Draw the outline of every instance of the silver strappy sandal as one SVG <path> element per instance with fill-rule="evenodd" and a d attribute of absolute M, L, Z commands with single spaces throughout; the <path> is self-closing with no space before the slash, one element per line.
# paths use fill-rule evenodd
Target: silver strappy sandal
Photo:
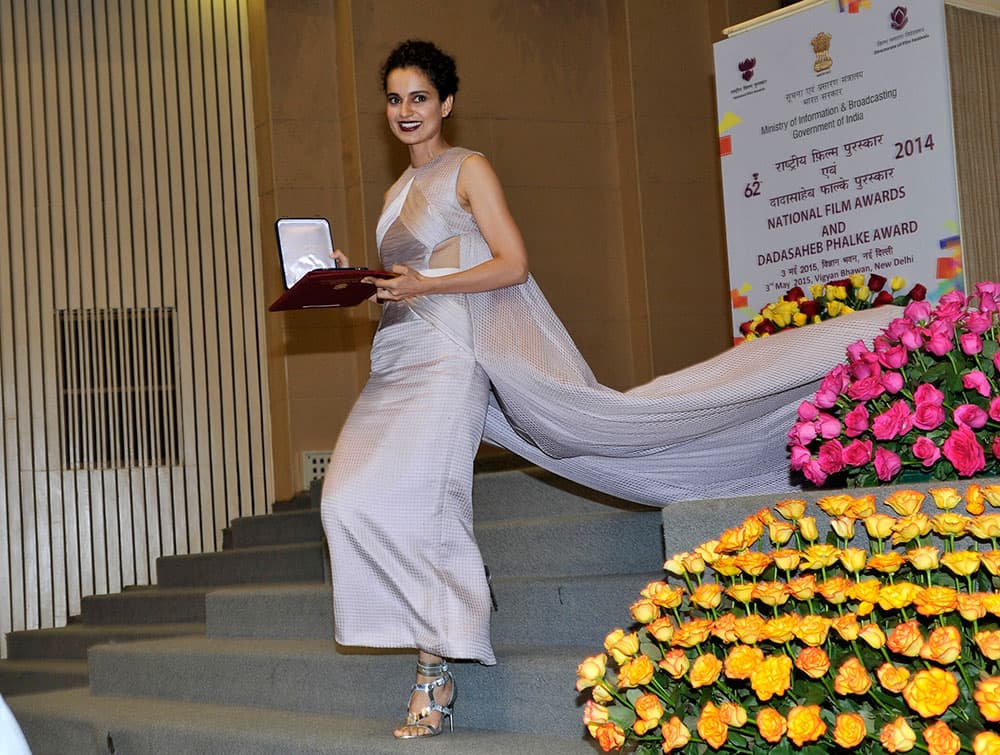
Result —
<path fill-rule="evenodd" d="M 417 661 L 417 673 L 422 676 L 434 678 L 426 682 L 415 682 L 411 689 L 410 700 L 414 693 L 422 692 L 428 696 L 429 702 L 424 708 L 417 712 L 408 712 L 406 719 L 405 726 L 422 729 L 425 733 L 396 735 L 398 739 L 407 739 L 438 735 L 443 732 L 445 719 L 447 719 L 450 731 L 454 731 L 453 709 L 457 694 L 457 686 L 446 661 L 435 664 L 425 664 Z M 444 706 L 438 703 L 434 696 L 434 690 L 449 683 L 453 684 L 449 700 Z M 434 725 L 425 720 L 434 712 L 442 714 L 438 724 Z"/>

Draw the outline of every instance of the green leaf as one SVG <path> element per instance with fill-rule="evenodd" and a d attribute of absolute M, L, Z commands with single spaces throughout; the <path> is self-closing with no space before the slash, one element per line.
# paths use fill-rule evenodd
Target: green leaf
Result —
<path fill-rule="evenodd" d="M 636 721 L 636 716 L 633 710 L 625 706 L 618 705 L 616 706 L 609 706 L 608 711 L 608 716 L 609 720 L 617 724 L 623 729 L 628 729 Z"/>

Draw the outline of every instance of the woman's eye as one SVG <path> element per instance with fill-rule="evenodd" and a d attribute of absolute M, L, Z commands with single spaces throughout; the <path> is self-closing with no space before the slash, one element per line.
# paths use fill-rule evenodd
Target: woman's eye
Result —
<path fill-rule="evenodd" d="M 387 98 L 388 104 L 393 105 L 398 105 L 400 101 L 401 100 L 397 97 L 395 96 L 391 96 Z"/>
<path fill-rule="evenodd" d="M 422 103 L 426 100 L 426 96 L 422 95 L 417 95 L 414 97 L 414 101 L 418 103 Z"/>

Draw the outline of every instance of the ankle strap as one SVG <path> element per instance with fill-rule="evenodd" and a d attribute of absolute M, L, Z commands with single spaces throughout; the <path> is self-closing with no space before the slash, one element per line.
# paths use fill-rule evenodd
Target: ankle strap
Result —
<path fill-rule="evenodd" d="M 418 660 L 417 663 L 417 673 L 423 676 L 440 676 L 448 672 L 448 665 L 446 661 L 441 661 L 440 663 L 430 664 L 425 664 Z"/>

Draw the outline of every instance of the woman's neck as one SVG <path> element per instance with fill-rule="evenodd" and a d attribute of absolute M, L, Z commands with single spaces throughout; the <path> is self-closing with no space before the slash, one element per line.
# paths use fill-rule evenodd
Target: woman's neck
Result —
<path fill-rule="evenodd" d="M 445 141 L 441 140 L 433 143 L 423 143 L 409 146 L 410 163 L 412 167 L 418 168 L 430 162 L 444 152 L 451 148 Z"/>

